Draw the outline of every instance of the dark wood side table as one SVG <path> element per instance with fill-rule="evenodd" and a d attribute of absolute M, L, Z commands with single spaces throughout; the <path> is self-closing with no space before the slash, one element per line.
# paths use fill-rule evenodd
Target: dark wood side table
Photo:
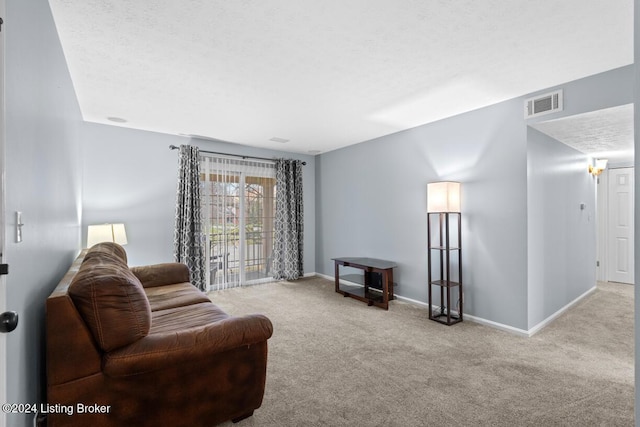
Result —
<path fill-rule="evenodd" d="M 346 297 L 351 297 L 367 303 L 370 306 L 374 305 L 388 310 L 388 305 L 389 301 L 394 299 L 393 282 L 393 268 L 397 267 L 397 264 L 391 261 L 362 257 L 346 257 L 344 258 L 333 258 L 335 265 L 335 291 Z M 339 267 L 339 266 L 350 267 L 364 270 L 364 279 L 361 286 L 340 285 Z M 371 288 L 372 282 L 372 273 L 377 273 L 381 275 L 382 281 L 382 288 L 381 292 Z"/>

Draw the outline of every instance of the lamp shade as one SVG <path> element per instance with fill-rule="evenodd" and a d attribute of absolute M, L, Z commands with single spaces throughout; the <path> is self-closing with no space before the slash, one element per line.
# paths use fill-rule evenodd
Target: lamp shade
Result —
<path fill-rule="evenodd" d="M 88 225 L 87 243 L 87 247 L 91 247 L 96 244 L 102 242 L 114 242 L 123 245 L 127 244 L 127 239 L 124 224 L 121 223 L 117 224 L 112 224 Z"/>
<path fill-rule="evenodd" d="M 460 183 L 458 182 L 435 182 L 433 183 L 428 183 L 427 192 L 427 212 L 431 213 L 450 212 L 461 212 Z"/>

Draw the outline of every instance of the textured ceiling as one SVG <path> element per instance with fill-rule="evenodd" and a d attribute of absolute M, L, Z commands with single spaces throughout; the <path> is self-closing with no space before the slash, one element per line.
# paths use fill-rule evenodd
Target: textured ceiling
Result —
<path fill-rule="evenodd" d="M 632 63 L 633 59 L 633 0 L 428 0 L 134 0 L 49 0 L 79 101 L 84 120 L 174 134 L 196 135 L 248 145 L 303 153 L 324 152 L 409 128 Z M 111 122 L 108 117 L 126 119 L 126 123 Z M 272 141 L 274 137 L 288 142 Z"/>
<path fill-rule="evenodd" d="M 632 161 L 634 152 L 634 108 L 633 104 L 621 106 L 533 124 L 532 127 L 580 151 L 591 155 L 597 158 L 606 158 L 611 162 Z"/>

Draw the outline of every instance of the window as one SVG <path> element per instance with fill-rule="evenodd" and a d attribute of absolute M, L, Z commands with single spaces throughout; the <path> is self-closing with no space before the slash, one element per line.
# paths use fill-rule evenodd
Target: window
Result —
<path fill-rule="evenodd" d="M 201 159 L 202 205 L 204 234 L 206 241 L 207 277 L 209 288 L 214 290 L 262 282 L 270 280 L 272 259 L 275 206 L 275 171 L 273 163 L 206 156 Z"/>

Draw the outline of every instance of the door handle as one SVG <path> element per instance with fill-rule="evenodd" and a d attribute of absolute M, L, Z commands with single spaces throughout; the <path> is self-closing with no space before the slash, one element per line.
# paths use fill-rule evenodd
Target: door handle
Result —
<path fill-rule="evenodd" d="M 18 322 L 18 313 L 14 311 L 5 312 L 0 315 L 0 333 L 8 333 L 16 329 Z"/>

